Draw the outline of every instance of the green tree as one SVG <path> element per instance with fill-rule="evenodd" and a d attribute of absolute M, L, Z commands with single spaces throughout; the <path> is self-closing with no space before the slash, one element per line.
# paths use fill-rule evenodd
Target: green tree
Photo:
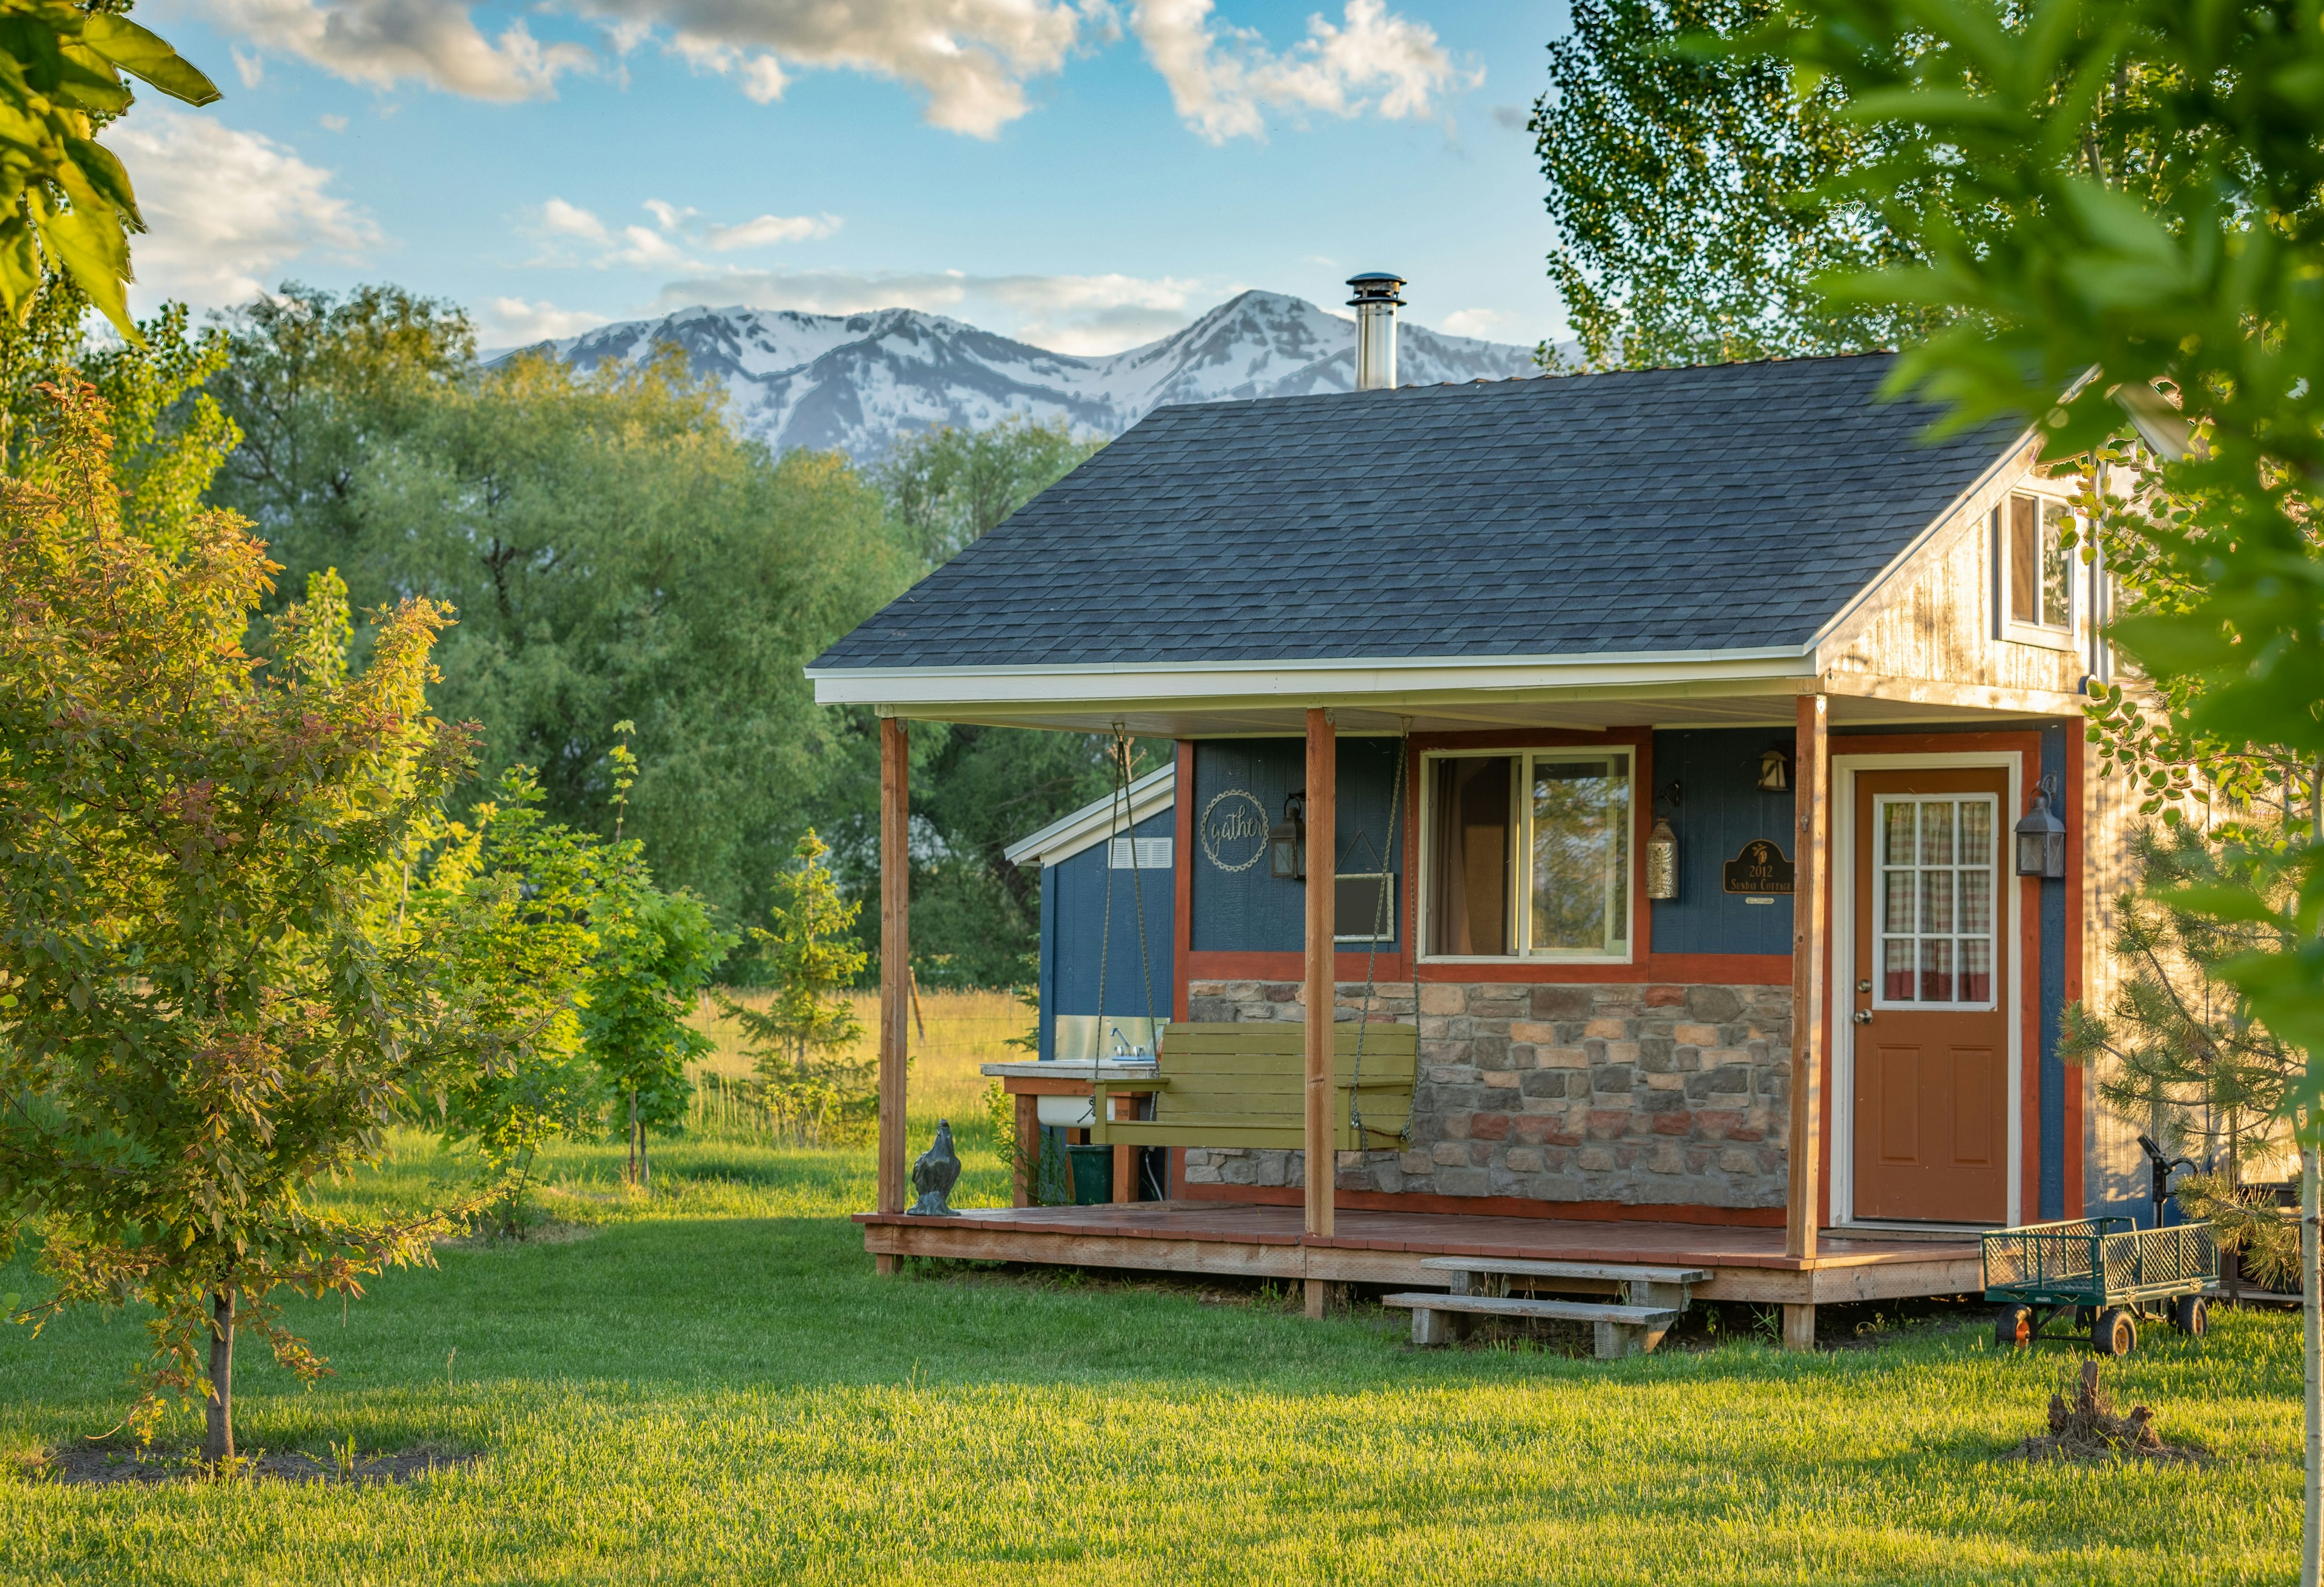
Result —
<path fill-rule="evenodd" d="M 472 375 L 475 337 L 464 309 L 389 285 L 362 285 L 343 297 L 287 281 L 277 290 L 223 317 L 229 357 L 207 385 L 242 436 L 217 479 L 214 499 L 255 522 L 292 582 L 323 567 L 358 568 L 355 585 L 364 601 L 378 599 L 386 584 L 368 572 L 372 549 L 358 502 L 358 488 L 380 457 L 423 425 L 436 398 Z"/>
<path fill-rule="evenodd" d="M 2304 1064 L 2284 1095 L 2301 1149 L 2307 1414 L 2306 1582 L 2317 1582 L 2324 1553 L 2324 1280 L 2318 1267 L 2319 1106 L 2324 1104 L 2324 821 L 2314 769 L 2324 761 L 2324 559 L 2309 528 L 2324 437 L 2324 32 L 2308 0 L 2042 0 L 2029 7 L 1983 0 L 1935 9 L 1910 0 L 1803 0 L 1756 41 L 1813 83 L 1832 80 L 1885 146 L 1846 186 L 1911 243 L 1917 264 L 1830 283 L 1842 302 L 1949 309 L 1963 318 L 1902 359 L 1894 384 L 1944 401 L 1955 425 L 2014 415 L 2036 424 L 2045 459 L 2062 464 L 2118 444 L 2129 415 L 2148 448 L 2161 512 L 2135 527 L 2172 574 L 2178 597 L 2126 613 L 2109 631 L 2180 714 L 2172 730 L 2232 751 L 2274 745 L 2308 764 L 2308 807 L 2246 886 L 2190 885 L 2169 900 L 2190 914 L 2271 933 L 2215 970 Z M 1915 208 L 1893 198 L 1941 180 L 1953 198 Z"/>
<path fill-rule="evenodd" d="M 837 457 L 796 451 L 778 460 L 733 432 L 720 394 L 669 362 L 587 374 L 534 355 L 476 369 L 465 321 L 441 306 L 380 288 L 342 300 L 310 292 L 249 309 L 234 323 L 232 361 L 213 387 L 247 438 L 228 461 L 218 494 L 258 519 L 287 567 L 338 567 L 361 608 L 408 591 L 453 604 L 460 618 L 442 646 L 438 708 L 482 724 L 481 759 L 488 778 L 516 763 L 536 767 L 549 819 L 604 835 L 611 826 L 620 722 L 632 722 L 642 768 L 622 816 L 660 886 L 690 890 L 728 919 L 758 911 L 774 863 L 869 753 L 841 715 L 816 707 L 801 669 L 833 639 L 903 586 L 910 569 L 882 523 L 881 498 Z"/>
<path fill-rule="evenodd" d="M 123 486 L 125 520 L 131 531 L 167 549 L 166 538 L 194 519 L 218 475 L 242 439 L 241 432 L 205 386 L 225 369 L 230 354 L 226 337 L 216 329 L 190 336 L 186 305 L 173 302 L 140 326 L 137 341 L 84 352 L 78 371 L 103 397 L 112 423 L 115 468 Z"/>
<path fill-rule="evenodd" d="M 739 1026 L 770 1108 L 803 1145 L 831 1125 L 853 1121 L 872 1095 L 870 1064 L 849 1057 L 863 1029 L 845 992 L 864 967 L 866 955 L 849 935 L 862 905 L 843 900 L 825 861 L 830 850 L 811 829 L 796 844 L 793 864 L 777 875 L 771 928 L 753 927 L 750 933 L 762 974 L 774 995 L 763 1009 L 722 996 L 721 1008 Z"/>
<path fill-rule="evenodd" d="M 1831 302 L 1817 291 L 1817 278 L 1833 269 L 1861 270 L 1912 257 L 1910 245 L 1874 207 L 1853 198 L 1821 198 L 1816 190 L 1875 154 L 1875 134 L 1849 115 L 1836 82 L 1798 95 L 1783 61 L 1678 49 L 1681 41 L 1735 38 L 1766 22 L 1778 0 L 1574 0 L 1570 32 L 1549 46 L 1551 89 L 1536 100 L 1530 123 L 1559 240 L 1547 263 L 1587 368 L 1638 367 L 1873 350 L 1916 338 L 1938 318 L 1924 307 Z"/>
<path fill-rule="evenodd" d="M 144 229 L 128 176 L 117 157 L 95 139 L 99 129 L 128 108 L 133 99 L 122 72 L 188 104 L 203 106 L 221 97 L 214 84 L 161 39 L 116 12 L 84 9 L 62 0 L 16 0 L 0 28 L 0 109 L 5 112 L 10 158 L 0 163 L 0 307 L 17 320 L 49 280 L 61 275 L 133 340 L 137 334 L 126 310 L 125 286 L 131 276 L 127 234 Z"/>
<path fill-rule="evenodd" d="M 1013 416 L 979 431 L 940 426 L 899 441 L 875 473 L 900 541 L 927 566 L 938 566 L 1006 520 L 1037 494 L 1078 466 L 1105 443 L 1100 436 L 1075 437 L 1064 420 L 1045 424 Z"/>
<path fill-rule="evenodd" d="M 615 1100 L 629 1149 L 629 1179 L 632 1184 L 650 1184 L 647 1141 L 650 1131 L 675 1131 L 683 1121 L 692 1093 L 685 1066 L 707 1055 L 715 1044 L 690 1022 L 706 988 L 736 939 L 715 927 L 701 900 L 684 891 L 664 892 L 652 886 L 641 862 L 632 870 L 612 892 L 617 897 L 600 929 L 604 946 L 590 981 L 583 1029 L 587 1051 Z"/>
<path fill-rule="evenodd" d="M 312 662 L 309 614 L 293 608 L 277 628 L 279 665 L 256 669 L 238 644 L 272 572 L 262 546 L 232 514 L 207 511 L 170 527 L 167 552 L 124 527 L 104 405 L 86 385 L 61 390 L 56 423 L 20 475 L 0 484 L 0 1204 L 7 1240 L 35 1221 L 56 1295 L 36 1315 L 75 1304 L 144 1300 L 156 1310 L 140 1418 L 147 1427 L 166 1390 L 205 1400 L 205 1458 L 232 1459 L 232 1361 L 236 1329 L 256 1331 L 286 1367 L 312 1378 L 324 1365 L 279 1319 L 273 1291 L 354 1294 L 382 1266 L 425 1260 L 441 1212 L 364 1215 L 317 1204 L 313 1186 L 376 1156 L 393 1114 L 475 1048 L 468 1010 L 446 1006 L 389 926 L 396 862 L 468 760 L 465 735 L 427 715 L 423 693 L 441 609 L 412 600 L 381 621 L 371 665 L 358 675 Z"/>
<path fill-rule="evenodd" d="M 528 769 L 519 765 L 500 778 L 496 798 L 475 807 L 470 824 L 453 823 L 420 866 L 406 917 L 408 939 L 429 964 L 445 995 L 470 1010 L 489 1028 L 528 1031 L 524 1045 L 446 1077 L 420 1112 L 438 1125 L 447 1143 L 466 1143 L 477 1152 L 483 1183 L 499 1202 L 503 1232 L 516 1234 L 534 1158 L 541 1146 L 559 1136 L 595 1133 L 607 1100 L 601 1074 L 586 1051 L 582 1012 L 602 946 L 608 863 L 600 844 L 544 816 L 541 792 Z"/>
<path fill-rule="evenodd" d="M 2281 894 L 2284 883 L 2271 857 L 2285 838 L 2281 821 L 2263 818 L 2207 831 L 2185 822 L 2149 828 L 2134 838 L 2132 887 L 2117 902 L 2114 953 L 2124 973 L 2108 1007 L 2069 1004 L 2061 1020 L 2060 1054 L 2070 1065 L 2096 1066 L 2100 1097 L 2126 1116 L 2141 1119 L 2167 1149 L 2196 1158 L 2201 1172 L 2182 1176 L 2177 1198 L 2189 1214 L 2214 1221 L 2224 1249 L 2243 1253 L 2246 1270 L 2270 1285 L 2296 1273 L 2296 1225 L 2278 1214 L 2269 1196 L 2245 1191 L 2246 1170 L 2272 1159 L 2282 1147 L 2287 1093 L 2303 1073 L 2306 1058 L 2254 1017 L 2248 1001 L 2219 974 L 2222 964 L 2255 952 L 2280 952 L 2289 946 L 2273 922 L 2220 921 L 2186 906 L 2189 893 L 2228 888 Z"/>

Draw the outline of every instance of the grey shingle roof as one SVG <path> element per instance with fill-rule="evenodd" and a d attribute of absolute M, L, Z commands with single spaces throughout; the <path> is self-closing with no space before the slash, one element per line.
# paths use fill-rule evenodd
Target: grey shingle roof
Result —
<path fill-rule="evenodd" d="M 1997 427 L 1927 445 L 1930 407 L 1873 401 L 1894 356 L 1873 355 L 1160 408 L 968 549 L 830 647 L 816 668 L 974 667 L 1702 650 L 1802 644 L 1999 457 L 2019 432 Z"/>

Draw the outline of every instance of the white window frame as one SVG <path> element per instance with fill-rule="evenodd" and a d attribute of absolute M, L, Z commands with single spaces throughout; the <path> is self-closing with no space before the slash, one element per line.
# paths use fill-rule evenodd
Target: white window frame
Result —
<path fill-rule="evenodd" d="M 1987 868 L 1994 873 L 1994 892 L 1987 936 L 1997 958 L 2002 951 L 2002 892 L 2005 881 L 2012 873 L 2005 864 L 2009 856 L 2010 836 L 2001 825 L 2001 807 L 1997 795 L 1971 794 L 1876 795 L 1873 803 L 1873 834 L 1866 839 L 1874 872 L 1872 937 L 1874 964 L 1863 973 L 1873 983 L 1872 1007 L 1877 1010 L 1941 1012 L 1990 1012 L 2000 1007 L 2001 987 L 1995 983 L 1991 998 L 1981 1001 L 1890 1001 L 1886 994 L 1880 948 L 1882 940 L 1886 864 L 1877 846 L 1885 829 L 1884 811 L 1892 805 L 1942 800 L 1959 803 L 1972 800 L 1987 803 L 1991 808 L 1992 851 Z M 1916 873 L 1928 868 L 1916 860 L 1910 868 Z M 1916 929 L 1909 935 L 1917 942 L 1924 934 Z M 1960 902 L 1957 892 L 1952 905 L 1957 912 Z"/>
<path fill-rule="evenodd" d="M 2049 492 L 2020 487 L 2006 493 L 1997 512 L 1997 524 L 1991 549 L 1995 560 L 1994 592 L 2001 637 L 2008 641 L 2062 651 L 2080 650 L 2086 602 L 2082 595 L 2079 558 L 2070 550 L 2066 589 L 2066 623 L 2061 627 L 2027 622 L 2018 618 L 2010 608 L 2014 526 L 2011 503 L 2021 497 L 2036 502 L 2038 513 L 2056 506 L 2079 533 L 2084 527 L 2083 521 L 2061 496 Z"/>
<path fill-rule="evenodd" d="M 1424 752 L 1420 766 L 1420 863 L 1415 868 L 1417 880 L 1415 949 L 1433 939 L 1434 764 L 1449 760 L 1505 758 L 1513 761 L 1509 792 L 1517 853 L 1504 933 L 1518 948 L 1511 954 L 1458 955 L 1421 952 L 1422 963 L 1536 965 L 1634 964 L 1637 946 L 1637 875 L 1640 838 L 1637 746 L 1624 743 L 1603 745 L 1515 746 Z M 1628 811 L 1623 945 L 1619 952 L 1580 950 L 1532 951 L 1530 942 L 1533 835 L 1531 770 L 1535 762 L 1617 759 L 1622 761 Z"/>
<path fill-rule="evenodd" d="M 1855 869 L 1858 843 L 1868 839 L 1855 830 L 1856 778 L 1862 771 L 1942 768 L 1995 768 L 2006 770 L 2008 785 L 2004 809 L 2024 807 L 2023 756 L 2014 751 L 1953 753 L 1832 755 L 1832 885 L 1830 892 L 1832 975 L 1825 994 L 1825 1029 L 1831 1034 L 1833 1094 L 1829 1120 L 1831 1213 L 1834 1226 L 1880 1229 L 1887 1225 L 1857 1220 L 1853 1209 L 1855 1043 L 1863 1028 L 1853 1022 L 1855 981 L 1876 973 L 1873 966 L 1855 964 Z M 2005 1020 L 2007 1074 L 2006 1155 L 2006 1223 L 2014 1226 L 2025 1221 L 2023 1197 L 2027 1099 L 2024 1064 L 2024 992 L 2025 970 L 2021 912 L 2024 889 L 2011 866 L 2004 865 L 1996 933 L 2010 945 L 2007 974 L 1997 990 L 2011 1015 Z"/>

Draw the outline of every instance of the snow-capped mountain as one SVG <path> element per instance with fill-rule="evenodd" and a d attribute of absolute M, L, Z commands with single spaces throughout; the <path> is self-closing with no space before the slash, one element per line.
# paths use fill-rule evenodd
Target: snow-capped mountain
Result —
<path fill-rule="evenodd" d="M 659 318 L 612 325 L 531 349 L 591 366 L 607 359 L 634 363 L 667 342 L 682 348 L 696 373 L 726 383 L 741 429 L 777 447 L 840 448 L 862 462 L 876 459 L 900 436 L 939 425 L 978 429 L 1015 414 L 1115 436 L 1155 407 L 1168 403 L 1348 391 L 1353 387 L 1353 324 L 1293 296 L 1250 291 L 1217 307 L 1173 336 L 1119 354 L 1088 358 L 1054 353 L 937 315 L 901 308 L 841 316 L 741 309 L 689 308 Z M 1399 328 L 1398 378 L 1404 383 L 1432 383 L 1537 374 L 1530 348 L 1439 334 L 1406 321 Z"/>

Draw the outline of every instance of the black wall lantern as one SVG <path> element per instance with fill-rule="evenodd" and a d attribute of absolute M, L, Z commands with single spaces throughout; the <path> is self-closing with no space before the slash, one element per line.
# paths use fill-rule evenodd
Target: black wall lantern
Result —
<path fill-rule="evenodd" d="M 2014 827 L 2016 847 L 2015 872 L 2019 876 L 2060 879 L 2065 876 L 2067 832 L 2063 821 L 2052 808 L 2057 791 L 2055 777 L 2044 777 L 2036 784 L 2032 808 Z"/>
<path fill-rule="evenodd" d="M 1790 790 L 1793 752 L 1782 744 L 1773 744 L 1759 756 L 1759 768 L 1757 787 L 1763 791 L 1782 792 Z"/>
<path fill-rule="evenodd" d="M 1278 880 L 1305 881 L 1305 791 L 1295 791 L 1286 798 L 1283 820 L 1270 828 L 1268 839 L 1270 874 Z"/>

